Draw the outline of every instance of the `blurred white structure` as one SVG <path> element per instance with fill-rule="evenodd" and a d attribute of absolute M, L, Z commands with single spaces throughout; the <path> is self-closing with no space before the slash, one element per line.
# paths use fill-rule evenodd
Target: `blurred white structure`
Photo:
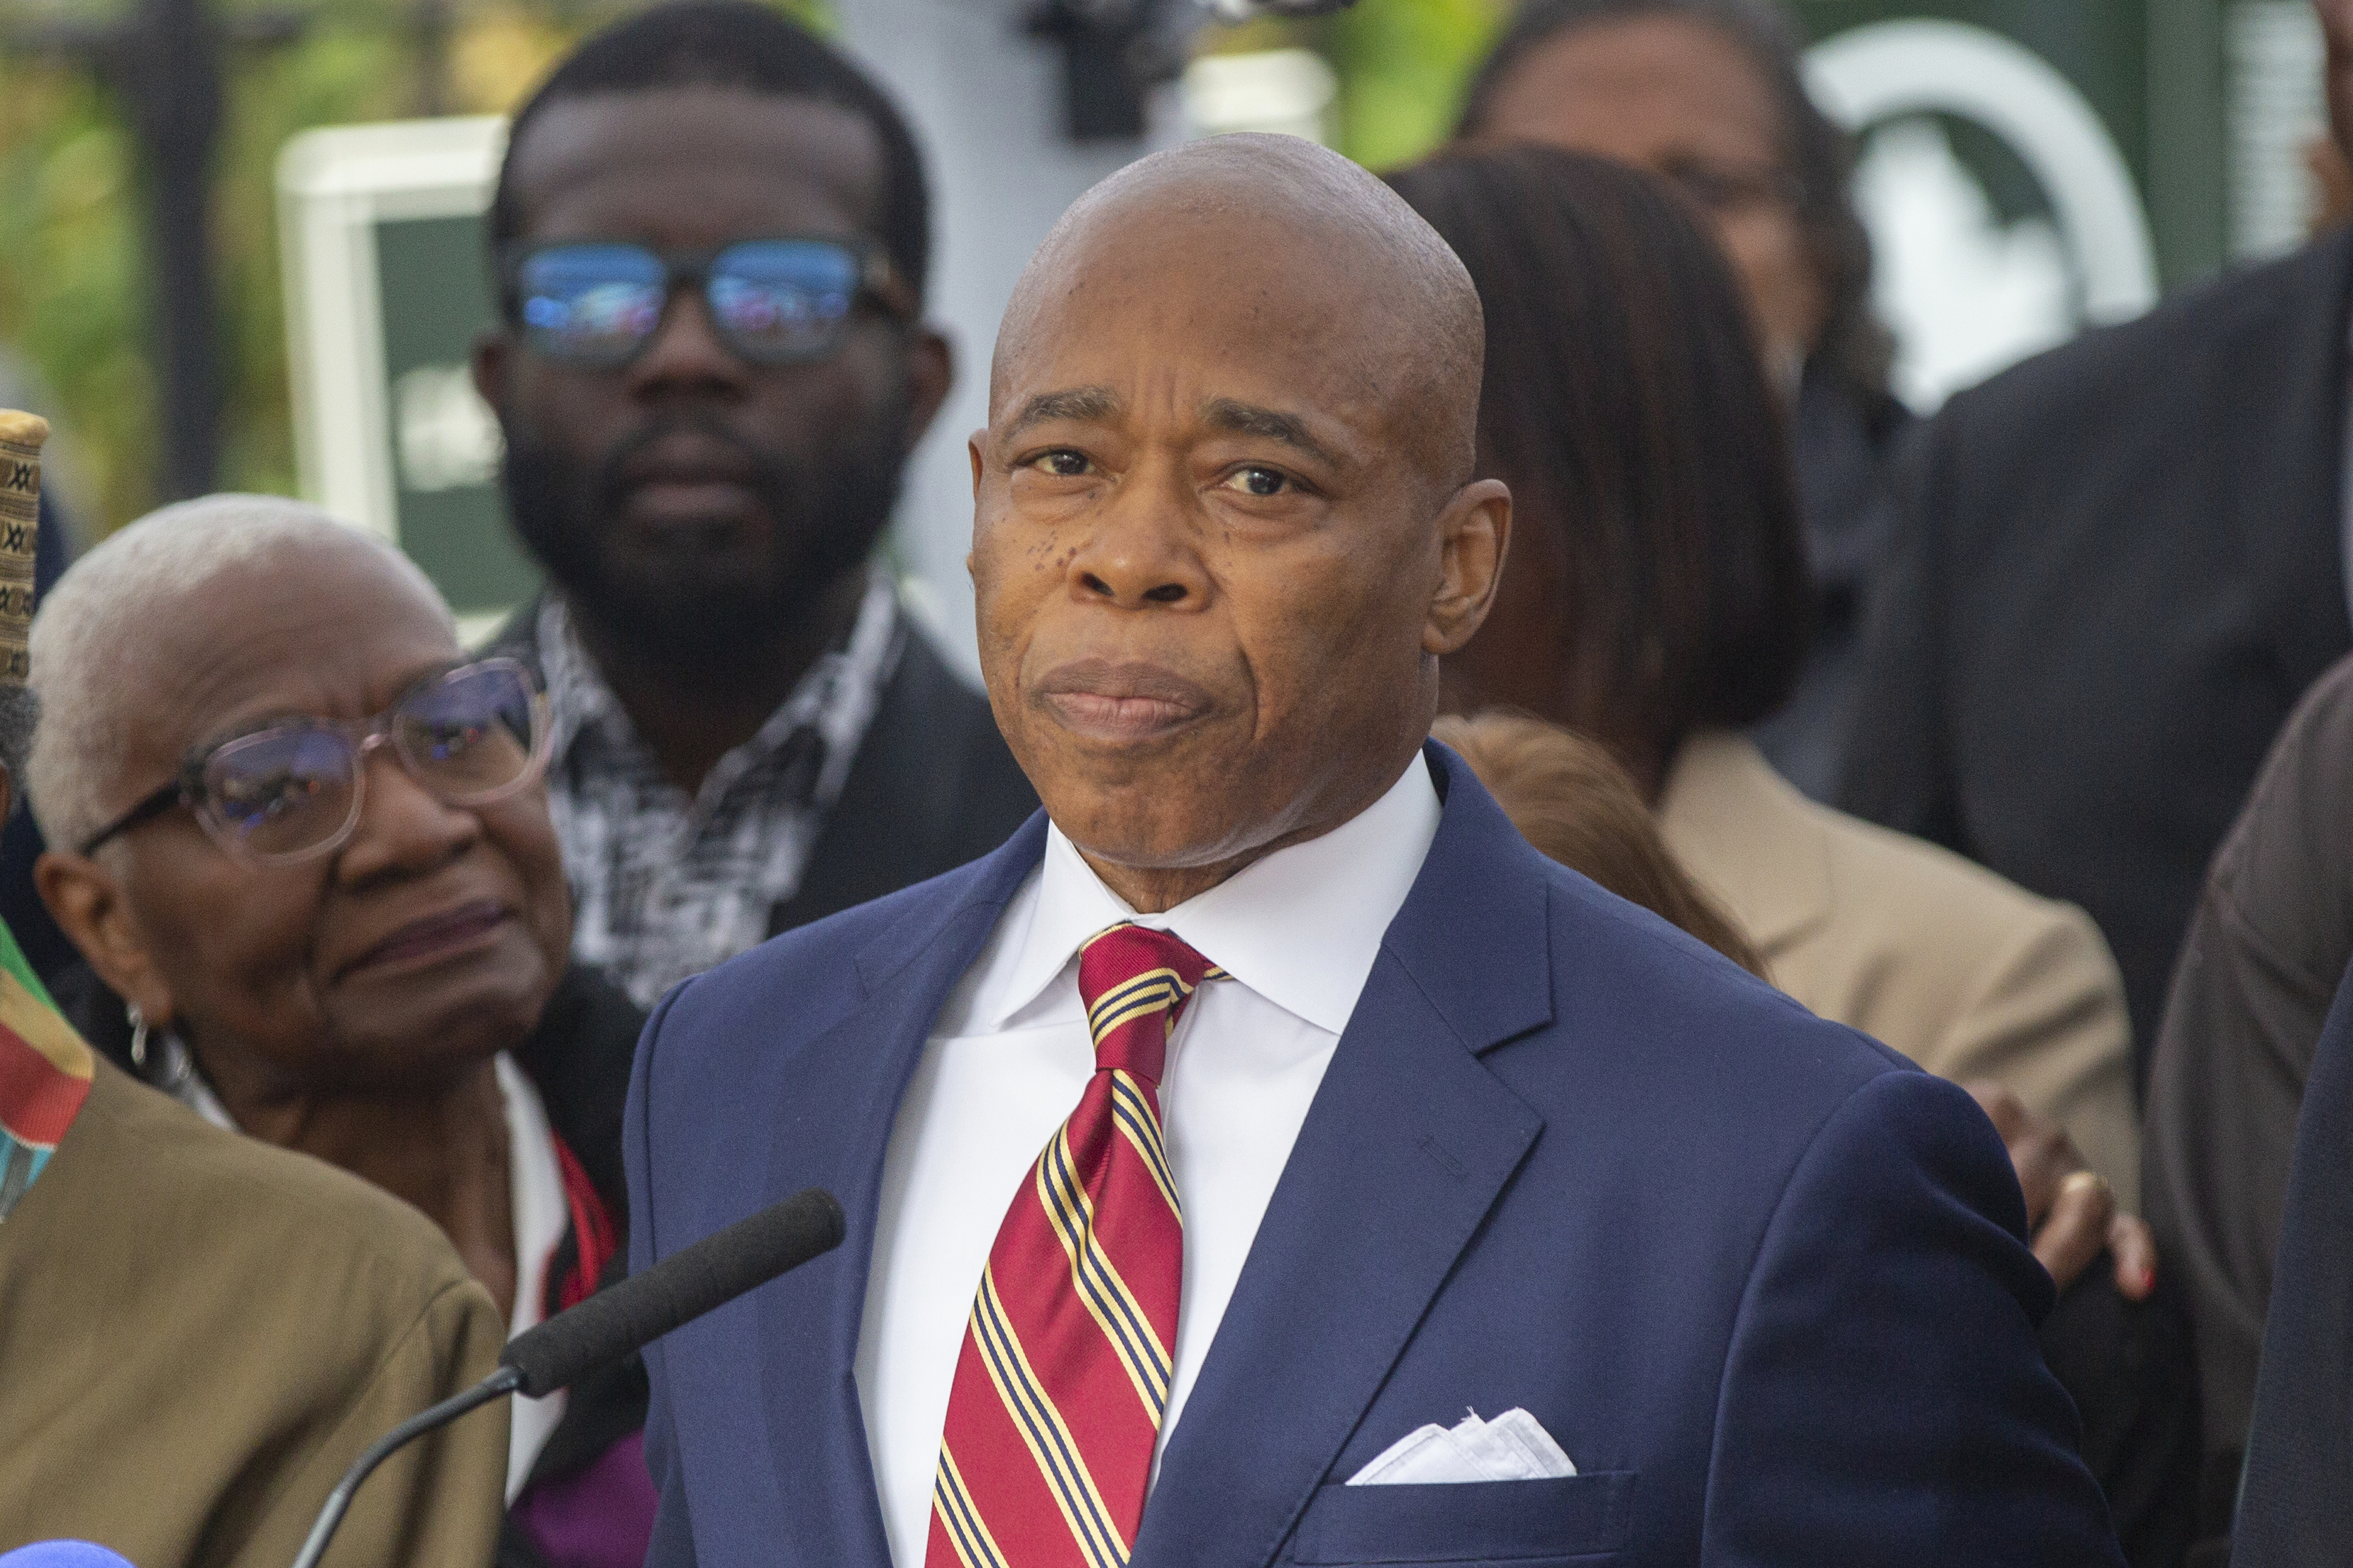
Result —
<path fill-rule="evenodd" d="M 503 450 L 502 436 L 493 414 L 476 391 L 467 364 L 420 365 L 402 374 L 393 386 L 394 436 L 404 488 L 427 494 L 494 482 Z"/>
<path fill-rule="evenodd" d="M 1941 122 L 1914 117 L 1871 132 L 1855 173 L 1854 198 L 1875 245 L 1874 305 L 1900 345 L 1894 371 L 1894 391 L 1917 410 L 1934 410 L 1952 393 L 2071 336 L 2079 325 L 2073 278 L 2064 248 L 2053 226 L 2038 217 L 2004 226 L 1975 176 L 1955 155 Z"/>
<path fill-rule="evenodd" d="M 2307 142 L 2327 131 L 2322 34 L 2309 0 L 2238 0 L 2227 7 L 2225 39 L 2229 247 L 2234 258 L 2252 259 L 2284 254 L 2305 242 L 2312 215 L 2315 192 L 2303 155 Z"/>
<path fill-rule="evenodd" d="M 1204 135 L 1253 131 L 1286 134 L 1329 145 L 1331 138 L 1330 112 L 1337 93 L 1338 81 L 1328 63 L 1311 50 L 1293 47 L 1258 52 L 1204 56 L 1188 66 L 1182 81 L 1182 101 L 1186 121 L 1193 133 Z"/>
<path fill-rule="evenodd" d="M 1827 113 L 1866 136 L 1855 195 L 1877 251 L 1876 302 L 1898 339 L 1897 390 L 1919 410 L 1932 410 L 1947 395 L 2071 335 L 2083 322 L 2124 320 L 2145 311 L 2158 297 L 2155 258 L 2145 207 L 2121 155 L 2090 105 L 2055 68 L 2017 43 L 1984 29 L 1950 22 L 1913 20 L 1873 24 L 1827 39 L 1809 54 L 1809 86 Z M 1980 184 L 1954 154 L 1933 113 L 1968 120 L 2001 139 L 2037 180 L 2053 216 L 2004 226 Z"/>
<path fill-rule="evenodd" d="M 432 390 L 406 372 L 390 397 L 377 229 L 386 221 L 474 216 L 485 209 L 505 143 L 502 117 L 464 117 L 316 129 L 296 135 L 282 148 L 277 163 L 278 219 L 286 307 L 297 463 L 302 495 L 338 517 L 396 542 L 400 538 L 396 497 L 404 467 L 426 464 L 417 489 L 443 489 L 457 482 L 441 453 L 453 439 L 441 432 L 406 428 L 411 419 L 480 428 L 496 424 L 468 384 L 453 392 L 449 376 L 463 377 L 465 344 L 457 343 Z M 478 252 L 459 258 L 474 271 L 483 267 Z M 392 425 L 397 402 L 403 428 Z"/>

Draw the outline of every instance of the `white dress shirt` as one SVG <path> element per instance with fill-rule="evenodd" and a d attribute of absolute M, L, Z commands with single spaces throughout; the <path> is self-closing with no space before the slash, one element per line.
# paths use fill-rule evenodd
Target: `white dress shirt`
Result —
<path fill-rule="evenodd" d="M 494 1059 L 510 1131 L 511 1203 L 516 1246 L 516 1296 L 510 1325 L 511 1339 L 543 1321 L 548 1270 L 572 1221 L 553 1131 L 541 1097 L 533 1082 L 504 1052 Z M 566 1394 L 561 1389 L 539 1399 L 517 1395 L 510 1400 L 511 1429 L 506 1499 L 512 1505 L 564 1414 Z"/>
<path fill-rule="evenodd" d="M 1381 799 L 1336 830 L 1268 856 L 1210 890 L 1164 913 L 1138 915 L 1103 883 L 1059 828 L 939 1018 L 898 1114 L 889 1146 L 855 1370 L 892 1559 L 901 1568 L 922 1568 L 937 1458 L 956 1362 L 982 1269 L 1010 1203 L 1044 1144 L 1075 1108 L 1095 1065 L 1078 985 L 1078 950 L 1090 937 L 1122 920 L 1172 931 L 1230 975 L 1197 991 L 1171 1040 L 1160 1096 L 1167 1150 L 1185 1215 L 1183 1275 L 1174 1373 L 1160 1437 L 1173 1431 L 1238 1280 L 1267 1205 L 1389 925 L 1418 875 L 1439 825 L 1440 802 L 1419 755 Z"/>

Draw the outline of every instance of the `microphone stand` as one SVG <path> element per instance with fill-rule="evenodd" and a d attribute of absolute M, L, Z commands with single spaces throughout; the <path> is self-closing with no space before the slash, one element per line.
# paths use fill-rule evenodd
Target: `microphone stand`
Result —
<path fill-rule="evenodd" d="M 330 1495 L 294 1563 L 294 1568 L 316 1568 L 361 1485 L 382 1461 L 410 1440 L 491 1402 L 515 1393 L 524 1383 L 524 1373 L 515 1366 L 501 1364 L 478 1384 L 434 1405 L 386 1433 L 356 1459 Z"/>
<path fill-rule="evenodd" d="M 661 1261 L 508 1341 L 496 1369 L 480 1382 L 396 1426 L 362 1454 L 331 1493 L 294 1563 L 294 1568 L 317 1568 L 355 1492 L 375 1468 L 399 1447 L 488 1403 L 518 1393 L 540 1397 L 569 1386 L 586 1372 L 640 1351 L 658 1338 L 837 1247 L 844 1237 L 847 1223 L 838 1201 L 822 1190 L 810 1187 L 674 1251 Z"/>

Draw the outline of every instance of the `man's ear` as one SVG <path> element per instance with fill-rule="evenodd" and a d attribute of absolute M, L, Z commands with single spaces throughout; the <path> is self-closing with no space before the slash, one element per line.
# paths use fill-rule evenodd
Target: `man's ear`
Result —
<path fill-rule="evenodd" d="M 174 1015 L 175 1003 L 171 989 L 152 963 L 140 928 L 121 884 L 106 867 L 94 858 L 51 849 L 37 859 L 34 874 L 36 887 L 49 913 L 99 977 L 128 1003 L 137 1005 L 151 1026 L 168 1023 Z"/>
<path fill-rule="evenodd" d="M 909 410 L 903 447 L 910 452 L 919 443 L 941 408 L 954 383 L 955 356 L 952 342 L 944 333 L 925 322 L 910 329 L 908 349 Z"/>
<path fill-rule="evenodd" d="M 484 403 L 496 412 L 505 408 L 506 384 L 514 344 L 511 332 L 502 326 L 478 333 L 470 348 L 470 363 L 472 384 Z"/>
<path fill-rule="evenodd" d="M 1424 652 L 1440 657 L 1455 652 L 1469 641 L 1485 619 L 1501 579 L 1509 543 L 1513 502 L 1507 487 L 1499 479 L 1482 479 L 1465 486 L 1452 496 L 1440 520 L 1440 571 L 1429 609 L 1422 643 Z"/>

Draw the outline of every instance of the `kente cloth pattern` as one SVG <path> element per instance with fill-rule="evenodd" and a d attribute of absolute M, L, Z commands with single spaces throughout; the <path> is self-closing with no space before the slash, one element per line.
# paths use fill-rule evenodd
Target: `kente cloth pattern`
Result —
<path fill-rule="evenodd" d="M 551 594 L 540 610 L 533 634 L 550 699 L 554 742 L 547 778 L 550 808 L 575 896 L 574 954 L 603 969 L 642 1007 L 651 1007 L 668 988 L 765 941 L 773 910 L 795 893 L 824 816 L 837 800 L 907 636 L 889 575 L 876 572 L 848 636 L 821 656 L 754 737 L 723 755 L 691 797 L 666 776 L 578 638 L 563 600 Z"/>
<path fill-rule="evenodd" d="M 95 1069 L 92 1051 L 62 1017 L 4 923 L 0 923 L 0 1222 L 5 1219 L 44 1169 L 88 1098 Z"/>
<path fill-rule="evenodd" d="M 1128 1561 L 1142 1514 L 1174 1363 L 1183 1260 L 1182 1209 L 1164 1144 L 1158 1097 L 1169 1039 L 1186 1001 L 1198 985 L 1223 973 L 1174 935 L 1124 922 L 1097 934 L 1081 950 L 1080 982 L 1098 1063 L 1076 1109 L 1039 1155 L 1005 1217 L 986 1265 L 955 1370 L 935 1479 L 925 1568 L 1116 1568 Z"/>

